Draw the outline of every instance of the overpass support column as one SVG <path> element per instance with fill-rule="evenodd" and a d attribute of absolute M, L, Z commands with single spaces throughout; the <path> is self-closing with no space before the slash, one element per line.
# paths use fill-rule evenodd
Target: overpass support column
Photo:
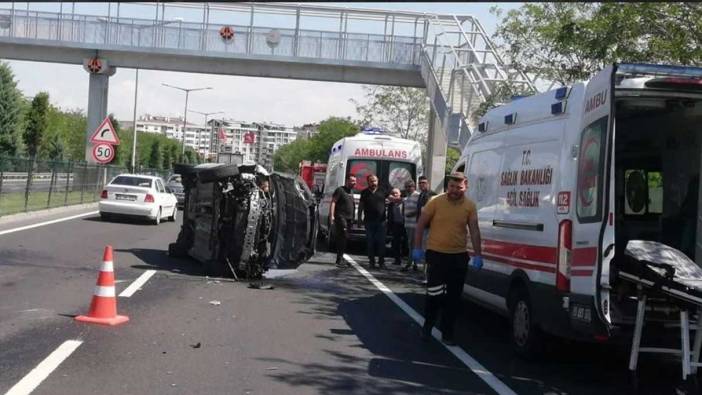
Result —
<path fill-rule="evenodd" d="M 442 193 L 444 180 L 447 148 L 447 138 L 439 122 L 433 109 L 430 109 L 429 120 L 428 147 L 427 154 L 428 160 L 426 173 L 432 190 L 438 193 Z"/>
<path fill-rule="evenodd" d="M 110 67 L 109 71 L 102 73 L 89 73 L 89 98 L 87 116 L 86 145 L 85 152 L 85 160 L 89 163 L 96 163 L 92 158 L 92 144 L 90 140 L 91 135 L 104 119 L 107 115 L 109 79 L 116 71 L 114 67 Z"/>

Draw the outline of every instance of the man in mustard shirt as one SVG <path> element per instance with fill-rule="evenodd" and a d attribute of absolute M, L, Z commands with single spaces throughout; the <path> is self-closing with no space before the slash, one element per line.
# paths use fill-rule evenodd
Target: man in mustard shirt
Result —
<path fill-rule="evenodd" d="M 425 321 L 422 331 L 422 340 L 427 341 L 431 338 L 431 331 L 437 320 L 439 309 L 443 307 L 443 314 L 440 327 L 443 342 L 448 345 L 455 345 L 453 329 L 460 305 L 460 299 L 470 257 L 467 251 L 468 227 L 474 253 L 472 265 L 478 269 L 482 267 L 481 242 L 476 205 L 464 195 L 467 188 L 467 181 L 463 173 L 453 173 L 448 176 L 448 187 L 447 192 L 434 197 L 424 206 L 415 231 L 415 248 L 412 255 L 415 260 L 420 260 L 424 254 L 422 247 L 422 236 L 428 224 L 429 230 L 426 246 L 426 260 L 428 267 L 427 289 L 425 307 Z"/>

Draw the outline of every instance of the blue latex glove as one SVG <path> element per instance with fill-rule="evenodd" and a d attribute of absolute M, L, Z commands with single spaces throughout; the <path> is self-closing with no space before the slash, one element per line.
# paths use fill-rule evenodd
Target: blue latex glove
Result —
<path fill-rule="evenodd" d="M 412 252 L 412 258 L 415 263 L 420 261 L 423 260 L 425 254 L 424 250 L 419 248 L 415 248 Z"/>
<path fill-rule="evenodd" d="M 483 266 L 483 260 L 481 256 L 477 256 L 477 255 L 472 258 L 472 260 L 471 264 L 474 268 L 479 269 L 481 269 Z"/>

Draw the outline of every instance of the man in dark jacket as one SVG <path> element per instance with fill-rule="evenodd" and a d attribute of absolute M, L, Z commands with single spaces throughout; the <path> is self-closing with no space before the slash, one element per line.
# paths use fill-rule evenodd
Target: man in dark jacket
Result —
<path fill-rule="evenodd" d="M 362 191 L 359 203 L 358 218 L 360 224 L 365 224 L 367 246 L 370 268 L 374 268 L 376 263 L 375 258 L 377 253 L 378 259 L 378 264 L 381 269 L 385 269 L 384 259 L 385 255 L 386 221 L 386 195 L 384 191 L 379 188 L 378 177 L 372 174 L 367 177 L 368 188 Z"/>
<path fill-rule="evenodd" d="M 346 267 L 350 265 L 344 261 L 343 256 L 346 250 L 349 229 L 354 216 L 355 204 L 352 192 L 356 182 L 356 178 L 352 173 L 346 176 L 346 182 L 344 186 L 338 188 L 333 192 L 329 218 L 335 235 L 337 256 L 336 257 L 336 265 L 339 267 Z"/>

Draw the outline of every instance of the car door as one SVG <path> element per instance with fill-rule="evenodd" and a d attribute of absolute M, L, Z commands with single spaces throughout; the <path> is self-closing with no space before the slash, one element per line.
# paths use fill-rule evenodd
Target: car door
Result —
<path fill-rule="evenodd" d="M 168 194 L 166 192 L 165 188 L 161 179 L 155 179 L 155 187 L 157 195 L 156 201 L 162 209 L 162 215 L 168 213 L 170 208 L 171 208 L 171 204 L 168 198 Z"/>

